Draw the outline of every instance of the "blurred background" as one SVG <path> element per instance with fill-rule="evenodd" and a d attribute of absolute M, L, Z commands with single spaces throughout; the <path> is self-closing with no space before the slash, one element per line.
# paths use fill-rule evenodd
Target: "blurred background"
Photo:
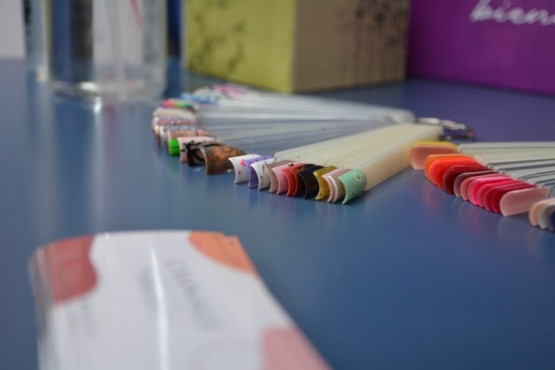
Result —
<path fill-rule="evenodd" d="M 501 0 L 463 0 L 452 4 L 439 0 L 332 0 L 324 2 L 312 0 L 269 0 L 262 3 L 254 0 L 167 0 L 168 54 L 179 59 L 181 67 L 195 73 L 284 92 L 330 90 L 402 81 L 407 76 L 421 76 L 547 94 L 555 94 L 555 75 L 549 71 L 555 60 L 555 49 L 547 47 L 555 36 L 555 3 L 548 0 L 516 0 L 509 2 Z M 30 20 L 29 9 L 35 0 L 0 0 L 0 58 L 25 58 L 25 34 L 24 19 Z"/>

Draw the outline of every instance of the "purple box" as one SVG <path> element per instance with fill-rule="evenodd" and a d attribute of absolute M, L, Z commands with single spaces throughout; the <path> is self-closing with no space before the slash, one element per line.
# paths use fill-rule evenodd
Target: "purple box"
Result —
<path fill-rule="evenodd" d="M 555 94 L 555 0 L 460 0 L 456 1 L 434 0 L 412 0 L 412 10 L 409 40 L 409 53 L 408 70 L 409 74 L 450 79 L 520 89 L 537 92 Z"/>

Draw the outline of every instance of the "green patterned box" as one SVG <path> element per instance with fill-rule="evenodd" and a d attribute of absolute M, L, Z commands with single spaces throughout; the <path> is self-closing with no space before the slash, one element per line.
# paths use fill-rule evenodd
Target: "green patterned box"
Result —
<path fill-rule="evenodd" d="M 405 77 L 406 45 L 409 10 L 409 0 L 186 0 L 184 49 L 186 56 L 185 67 L 196 73 L 223 78 L 234 82 L 286 92 L 331 89 L 397 81 Z"/>

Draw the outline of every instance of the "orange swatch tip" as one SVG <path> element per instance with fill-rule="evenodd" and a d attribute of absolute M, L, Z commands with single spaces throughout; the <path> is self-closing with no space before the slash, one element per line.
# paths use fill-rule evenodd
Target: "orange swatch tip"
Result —
<path fill-rule="evenodd" d="M 448 142 L 428 141 L 416 143 L 411 150 L 410 155 L 410 164 L 412 168 L 416 170 L 420 170 L 424 169 L 426 159 L 431 155 L 454 154 L 458 153 L 458 148 L 455 144 Z"/>

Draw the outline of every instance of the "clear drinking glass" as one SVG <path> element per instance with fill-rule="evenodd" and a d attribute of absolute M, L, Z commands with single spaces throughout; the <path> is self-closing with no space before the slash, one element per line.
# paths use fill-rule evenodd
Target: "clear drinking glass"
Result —
<path fill-rule="evenodd" d="M 49 76 L 51 85 L 54 91 L 62 95 L 89 101 L 121 101 L 138 100 L 155 97 L 164 91 L 166 79 L 167 41 L 166 0 L 47 0 L 47 35 L 49 50 Z"/>
<path fill-rule="evenodd" d="M 46 79 L 48 70 L 47 65 L 46 33 L 45 16 L 45 0 L 23 0 L 22 4 L 24 16 L 25 32 L 25 42 L 26 60 L 29 70 L 37 75 L 40 80 Z"/>

